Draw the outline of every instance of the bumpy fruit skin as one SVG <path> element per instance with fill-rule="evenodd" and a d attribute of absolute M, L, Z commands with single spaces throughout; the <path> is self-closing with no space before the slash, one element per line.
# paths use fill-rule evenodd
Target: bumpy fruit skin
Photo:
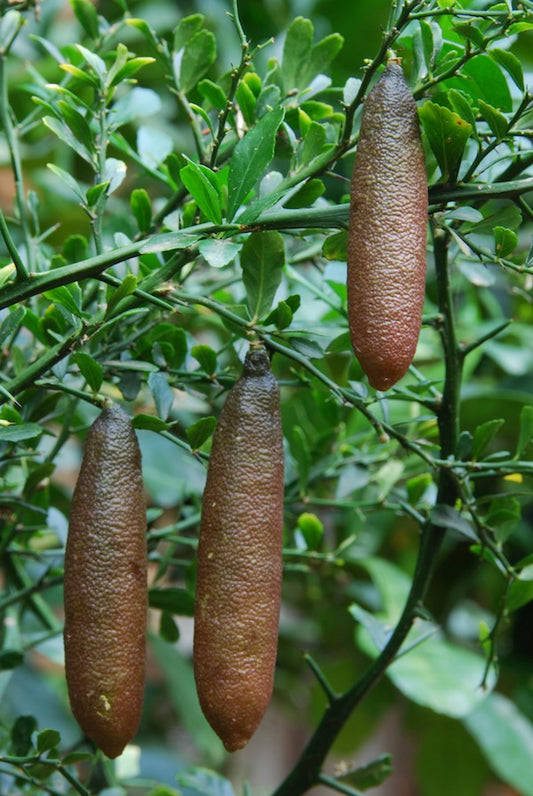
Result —
<path fill-rule="evenodd" d="M 245 747 L 264 715 L 272 694 L 277 647 L 281 589 L 284 470 L 279 388 L 271 372 L 266 351 L 260 349 L 248 351 L 241 377 L 229 393 L 215 430 L 203 500 L 199 543 L 194 642 L 194 671 L 200 703 L 205 716 L 230 752 Z"/>
<path fill-rule="evenodd" d="M 416 105 L 398 64 L 391 62 L 365 101 L 351 186 L 350 220 L 348 239 L 348 316 L 352 344 L 357 357 L 372 386 L 380 390 L 388 389 L 405 374 L 414 356 L 420 331 L 424 297 L 426 258 L 426 233 L 428 198 L 426 170 Z"/>
<path fill-rule="evenodd" d="M 66 551 L 64 584 L 65 624 L 64 636 L 66 677 L 72 710 L 83 731 L 110 758 L 116 758 L 137 732 L 141 716 L 144 687 L 146 621 L 147 607 L 146 515 L 139 446 L 129 418 L 121 408 L 115 405 L 104 409 L 92 426 L 87 437 L 84 455 L 72 502 Z"/>

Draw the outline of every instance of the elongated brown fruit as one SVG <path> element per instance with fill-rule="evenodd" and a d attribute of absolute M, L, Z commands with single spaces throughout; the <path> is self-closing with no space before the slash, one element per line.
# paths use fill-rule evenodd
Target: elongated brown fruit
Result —
<path fill-rule="evenodd" d="M 391 62 L 365 101 L 351 187 L 351 201 L 348 243 L 348 313 L 351 338 L 355 353 L 372 386 L 381 390 L 389 388 L 405 374 L 414 356 L 420 330 L 424 297 L 427 209 L 428 203 L 426 170 L 416 105 L 398 64 Z"/>
<path fill-rule="evenodd" d="M 118 405 L 104 409 L 92 426 L 87 437 L 84 455 L 72 502 L 65 560 L 64 594 L 65 608 L 65 669 L 72 711 L 85 734 L 110 758 L 117 757 L 137 732 L 141 715 L 144 686 L 147 599 L 146 562 L 146 516 L 139 445 L 129 418 Z"/>
<path fill-rule="evenodd" d="M 194 669 L 201 709 L 229 752 L 245 746 L 264 715 L 272 694 L 278 635 L 282 562 L 283 492 L 283 441 L 281 425 L 279 388 L 271 372 L 266 351 L 261 349 L 248 351 L 241 377 L 229 393 L 215 431 L 203 500 L 199 545 L 194 641 Z"/>

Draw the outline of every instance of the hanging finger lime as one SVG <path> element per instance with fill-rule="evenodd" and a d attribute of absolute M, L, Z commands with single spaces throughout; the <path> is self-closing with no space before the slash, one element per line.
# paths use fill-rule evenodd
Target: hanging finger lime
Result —
<path fill-rule="evenodd" d="M 264 349 L 251 349 L 246 356 L 242 375 L 229 393 L 215 430 L 203 500 L 199 543 L 194 642 L 194 671 L 201 707 L 206 717 L 229 751 L 234 751 L 246 745 L 264 715 L 271 698 L 277 649 L 282 564 L 283 480 L 284 469 L 279 387 L 271 372 L 268 357 Z"/>
<path fill-rule="evenodd" d="M 83 458 L 72 501 L 66 550 L 64 582 L 65 626 L 64 634 L 65 666 L 69 697 L 73 713 L 85 734 L 110 758 L 118 756 L 137 731 L 141 716 L 144 686 L 147 599 L 146 542 L 146 515 L 139 446 L 129 418 L 118 405 L 103 409 L 88 433 Z"/>

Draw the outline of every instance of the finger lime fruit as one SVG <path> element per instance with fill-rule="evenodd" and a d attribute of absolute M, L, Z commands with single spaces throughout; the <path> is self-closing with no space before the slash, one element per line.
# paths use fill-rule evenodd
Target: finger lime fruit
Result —
<path fill-rule="evenodd" d="M 116 758 L 136 733 L 140 722 L 144 687 L 147 600 L 146 515 L 139 445 L 129 418 L 118 405 L 103 410 L 92 426 L 87 436 L 83 458 L 72 501 L 65 558 L 64 588 L 65 620 L 64 638 L 66 679 L 72 711 L 83 731 L 110 758 Z"/>
<path fill-rule="evenodd" d="M 279 387 L 271 372 L 267 353 L 261 348 L 247 352 L 241 377 L 229 393 L 215 429 L 203 500 L 199 542 L 194 640 L 194 671 L 200 703 L 206 718 L 230 752 L 243 748 L 255 731 L 267 708 L 272 694 L 277 647 L 281 589 L 284 469 Z"/>
<path fill-rule="evenodd" d="M 404 78 L 401 66 L 391 61 L 365 100 L 351 186 L 350 217 L 348 240 L 348 273 L 347 280 L 349 328 L 354 351 L 371 385 L 380 391 L 389 388 L 405 374 L 414 357 L 420 331 L 424 298 L 426 257 L 426 234 L 428 199 L 426 169 L 416 104 Z"/>

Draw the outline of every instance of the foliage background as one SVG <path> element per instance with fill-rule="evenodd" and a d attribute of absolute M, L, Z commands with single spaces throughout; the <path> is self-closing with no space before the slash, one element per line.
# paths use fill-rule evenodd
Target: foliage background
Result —
<path fill-rule="evenodd" d="M 243 793 L 272 793 L 291 769 L 324 712 L 329 685 L 341 693 L 364 675 L 402 611 L 418 555 L 420 530 L 431 522 L 445 537 L 410 650 L 367 695 L 341 730 L 323 780 L 352 794 L 376 785 L 374 793 L 445 794 L 530 793 L 533 701 L 531 674 L 531 438 L 532 426 L 531 99 L 519 84 L 531 82 L 531 3 L 499 3 L 492 25 L 484 17 L 490 4 L 463 2 L 473 17 L 438 16 L 448 3 L 411 3 L 413 10 L 429 14 L 403 30 L 397 48 L 421 106 L 428 165 L 433 231 L 429 249 L 426 313 L 414 370 L 398 388 L 383 396 L 370 391 L 347 343 L 343 252 L 347 194 L 356 138 L 342 139 L 343 99 L 359 124 L 358 80 L 390 29 L 390 2 L 242 2 L 240 18 L 264 92 L 241 60 L 241 41 L 224 2 L 129 2 L 124 25 L 125 2 L 97 3 L 45 0 L 36 15 L 32 3 L 2 3 L 1 45 L 16 37 L 1 57 L 0 206 L 6 219 L 0 251 L 2 375 L 2 607 L 0 792 L 141 794 Z M 285 579 L 276 688 L 272 708 L 247 750 L 228 759 L 198 710 L 190 664 L 195 542 L 210 435 L 226 389 L 234 383 L 250 332 L 266 340 L 282 390 L 287 462 Z M 104 396 L 125 401 L 136 417 L 149 503 L 151 634 L 145 710 L 139 738 L 115 766 L 87 752 L 68 707 L 62 664 L 61 581 L 69 502 L 85 432 Z M 323 72 L 332 77 L 309 102 L 307 77 L 282 42 L 299 14 L 312 20 L 315 42 L 330 36 Z M 469 74 L 460 57 L 488 47 L 516 55 L 485 58 L 471 94 L 460 77 L 439 79 L 446 68 Z M 259 130 L 256 172 L 244 180 L 252 149 L 239 162 L 237 142 L 247 128 Z M 438 143 L 454 112 L 478 131 Z M 450 439 L 439 439 L 437 419 L 442 388 L 456 397 L 447 407 Z M 228 128 L 212 173 L 210 125 L 216 135 L 219 109 Z M 174 81 L 171 50 L 176 27 L 188 48 Z M 227 202 L 247 206 L 249 228 L 232 227 Z M 437 489 L 450 471 L 459 481 L 436 509 Z M 259 183 L 264 197 L 280 183 L 277 205 L 257 207 Z M 500 25 L 511 12 L 523 25 L 502 37 Z M 225 112 L 235 65 L 236 106 Z M 206 16 L 188 30 L 178 22 L 197 12 Z M 293 46 L 309 33 L 309 26 L 292 27 Z M 28 292 L 27 271 L 47 276 Z M 459 380 L 459 343 L 470 348 Z M 483 193 L 465 190 L 471 180 L 484 183 Z M 349 773 L 332 782 L 339 759 Z M 300 79 L 302 92 L 284 95 Z M 499 195 L 499 182 L 515 186 Z M 268 58 L 283 64 L 279 75 Z"/>

